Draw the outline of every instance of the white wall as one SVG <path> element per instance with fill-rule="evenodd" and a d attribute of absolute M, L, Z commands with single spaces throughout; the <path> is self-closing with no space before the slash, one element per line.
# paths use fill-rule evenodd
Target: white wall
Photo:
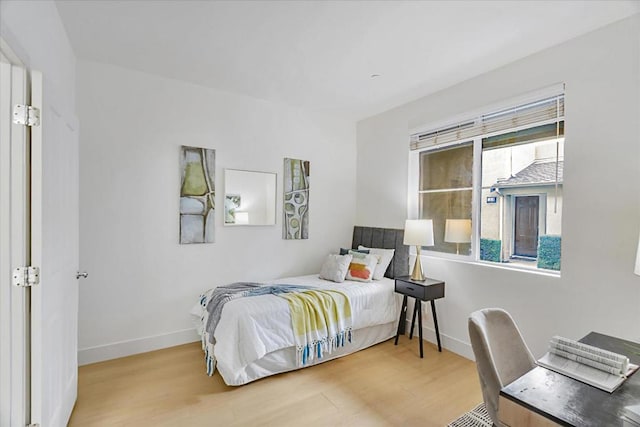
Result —
<path fill-rule="evenodd" d="M 408 129 L 436 122 L 560 82 L 566 82 L 566 140 L 565 151 L 562 262 L 561 278 L 424 256 L 423 262 L 427 275 L 446 280 L 446 297 L 438 302 L 439 325 L 446 347 L 471 357 L 466 321 L 470 312 L 485 307 L 502 307 L 511 312 L 535 354 L 544 353 L 549 338 L 555 333 L 577 339 L 592 330 L 640 341 L 640 277 L 632 275 L 640 223 L 640 86 L 639 82 L 640 16 L 636 16 L 616 23 L 424 98 L 362 121 L 358 123 L 357 196 L 356 222 L 363 225 L 401 227 L 407 215 L 408 187 Z"/>
<path fill-rule="evenodd" d="M 75 73 L 76 59 L 54 2 L 50 0 L 39 0 L 35 1 L 0 1 L 0 34 L 28 68 L 43 71 L 44 79 L 45 97 L 55 96 L 60 109 L 64 109 L 60 113 L 75 113 Z"/>
<path fill-rule="evenodd" d="M 80 298 L 79 355 L 83 363 L 195 340 L 189 313 L 200 292 L 215 286 L 241 280 L 259 280 L 318 272 L 326 254 L 350 243 L 355 216 L 355 123 L 247 97 L 236 95 L 112 66 L 80 61 L 78 65 L 78 104 L 81 114 L 81 263 L 89 272 L 89 279 L 82 285 Z M 216 149 L 216 240 L 213 244 L 179 245 L 179 148 L 182 144 Z M 223 172 L 224 168 L 278 172 L 277 226 L 261 227 L 223 227 Z M 301 241 L 282 240 L 282 173 L 284 156 L 311 161 L 310 239 Z"/>

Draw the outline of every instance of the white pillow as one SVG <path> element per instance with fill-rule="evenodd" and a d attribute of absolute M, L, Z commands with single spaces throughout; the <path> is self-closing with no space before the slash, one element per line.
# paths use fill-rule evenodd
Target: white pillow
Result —
<path fill-rule="evenodd" d="M 379 260 L 378 264 L 376 266 L 373 278 L 375 280 L 379 280 L 383 278 L 386 271 L 393 258 L 396 249 L 369 248 L 361 245 L 357 248 L 360 250 L 369 250 L 370 254 L 378 256 Z"/>
<path fill-rule="evenodd" d="M 349 254 L 345 255 L 341 255 L 330 254 L 327 257 L 321 268 L 319 276 L 322 279 L 328 280 L 339 283 L 344 281 L 352 259 L 352 255 Z"/>
<path fill-rule="evenodd" d="M 360 253 L 359 252 L 349 251 L 353 258 L 350 264 L 346 277 L 347 280 L 366 282 L 370 282 L 372 281 L 375 268 L 378 262 L 378 256 Z"/>

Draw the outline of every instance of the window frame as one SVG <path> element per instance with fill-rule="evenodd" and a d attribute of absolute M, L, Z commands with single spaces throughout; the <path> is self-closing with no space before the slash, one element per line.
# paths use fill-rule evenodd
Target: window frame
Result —
<path fill-rule="evenodd" d="M 440 150 L 471 142 L 473 147 L 472 186 L 471 214 L 472 228 L 471 247 L 470 254 L 459 254 L 435 251 L 427 247 L 422 248 L 422 255 L 443 259 L 451 260 L 491 267 L 556 277 L 560 277 L 562 270 L 557 271 L 538 268 L 532 268 L 506 263 L 498 263 L 480 259 L 480 229 L 482 186 L 482 167 L 483 139 L 489 137 L 530 128 L 530 124 L 480 135 L 470 139 L 465 139 L 414 150 L 409 150 L 408 158 L 408 200 L 407 206 L 408 218 L 419 218 L 420 210 L 420 154 L 426 151 Z M 548 97 L 566 95 L 564 84 L 558 84 L 541 90 L 494 104 L 468 113 L 460 114 L 447 120 L 421 126 L 410 130 L 410 135 L 426 132 L 430 130 L 444 128 L 454 123 L 459 123 L 471 121 L 470 117 L 477 121 L 492 111 L 499 111 L 519 104 L 533 102 Z M 536 123 L 536 126 L 557 122 L 556 118 Z M 547 205 L 546 197 L 541 198 L 539 203 Z M 566 112 L 561 119 L 566 127 Z M 416 255 L 414 247 L 409 249 L 412 256 Z M 563 137 L 566 141 L 566 132 Z"/>

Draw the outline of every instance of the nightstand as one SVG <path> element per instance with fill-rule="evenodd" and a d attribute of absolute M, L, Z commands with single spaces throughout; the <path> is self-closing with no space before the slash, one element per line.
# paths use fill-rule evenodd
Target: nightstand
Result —
<path fill-rule="evenodd" d="M 399 335 L 405 333 L 407 303 L 408 297 L 413 297 L 415 301 L 410 334 L 410 339 L 412 339 L 415 325 L 416 313 L 418 316 L 418 326 L 420 346 L 420 357 L 423 358 L 422 319 L 422 314 L 421 305 L 422 301 L 430 301 L 438 347 L 438 351 L 441 351 L 441 345 L 434 299 L 444 298 L 445 285 L 444 281 L 427 278 L 423 281 L 418 281 L 412 280 L 410 276 L 401 276 L 395 278 L 395 292 L 404 295 L 395 341 L 396 346 L 398 342 Z"/>

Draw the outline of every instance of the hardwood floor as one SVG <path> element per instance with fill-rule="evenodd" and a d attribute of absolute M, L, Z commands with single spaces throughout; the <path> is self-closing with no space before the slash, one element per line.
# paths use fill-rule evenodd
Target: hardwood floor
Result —
<path fill-rule="evenodd" d="M 425 342 L 425 359 L 419 359 L 417 342 L 404 337 L 397 347 L 390 340 L 354 354 L 309 368 L 266 378 L 240 387 L 227 387 L 217 373 L 212 377 L 207 377 L 199 342 L 80 367 L 78 399 L 69 426 L 290 426 L 444 426 L 483 400 L 474 363 L 446 350 L 439 354 L 435 346 Z"/>

